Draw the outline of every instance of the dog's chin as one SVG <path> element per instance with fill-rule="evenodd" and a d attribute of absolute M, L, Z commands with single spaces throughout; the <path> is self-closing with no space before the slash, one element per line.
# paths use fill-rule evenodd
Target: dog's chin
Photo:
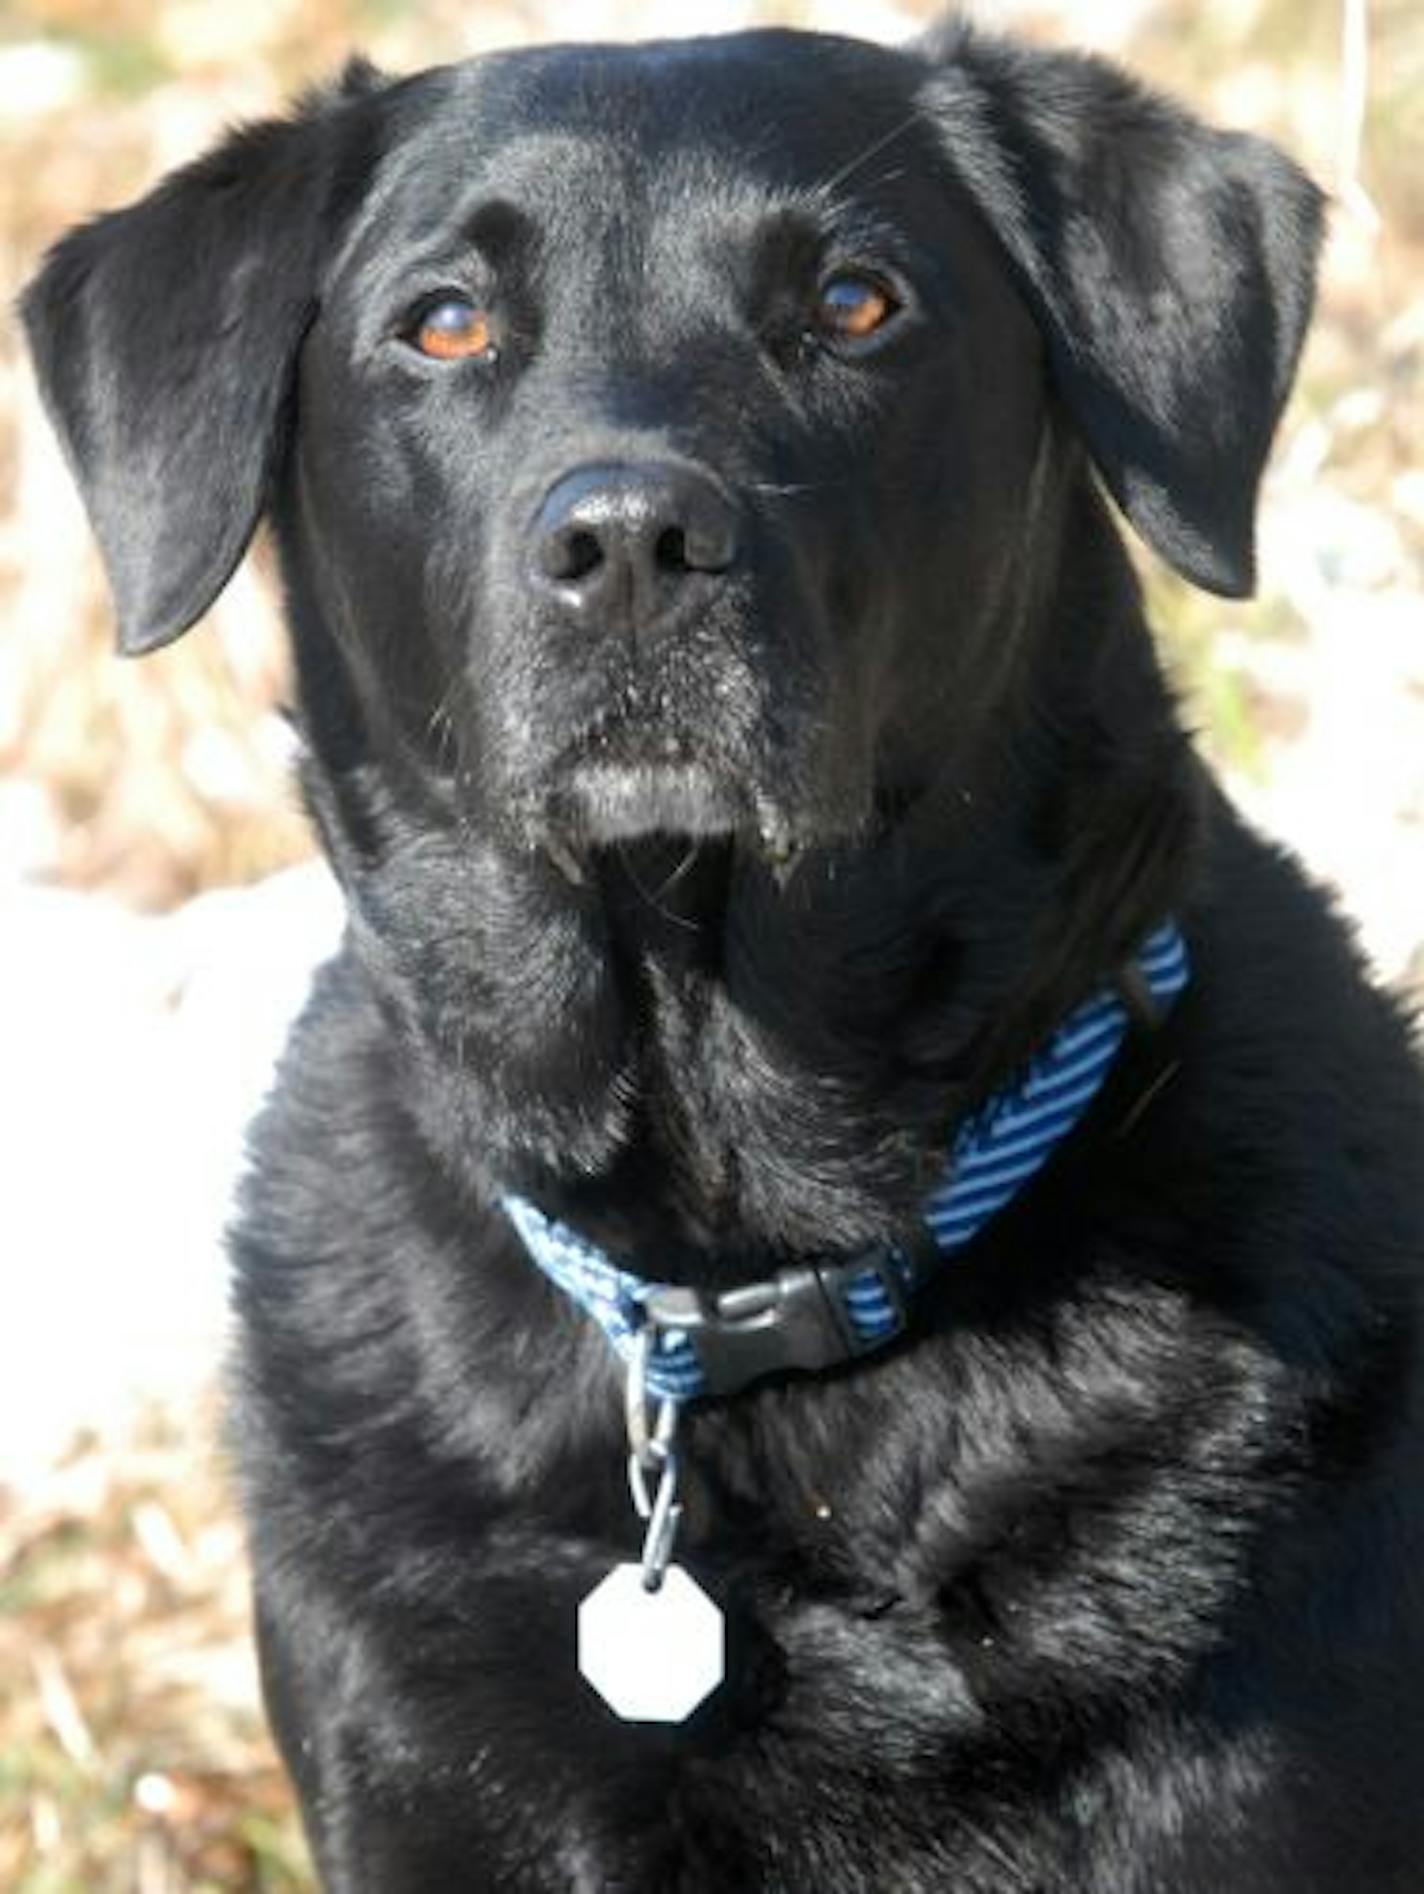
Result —
<path fill-rule="evenodd" d="M 589 863 L 602 850 L 663 841 L 695 849 L 716 841 L 735 842 L 781 874 L 794 860 L 799 850 L 791 817 L 766 793 L 701 761 L 681 760 L 674 762 L 584 762 L 564 774 L 556 790 L 545 798 L 538 826 L 537 845 L 571 881 L 582 880 Z"/>
<path fill-rule="evenodd" d="M 589 763 L 572 772 L 562 798 L 564 821 L 556 823 L 586 847 L 598 847 L 660 834 L 698 839 L 728 835 L 755 825 L 755 799 L 700 762 L 626 764 Z"/>

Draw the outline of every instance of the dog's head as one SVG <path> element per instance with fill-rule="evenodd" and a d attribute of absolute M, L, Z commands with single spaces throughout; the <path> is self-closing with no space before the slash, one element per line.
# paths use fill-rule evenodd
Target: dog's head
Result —
<path fill-rule="evenodd" d="M 1213 133 L 1093 60 L 1017 52 L 954 29 L 909 52 L 782 32 L 627 49 L 559 48 L 494 57 L 393 84 L 362 67 L 286 121 L 244 131 L 142 201 L 67 238 L 27 295 L 25 312 L 49 403 L 70 451 L 112 577 L 124 650 L 141 653 L 178 636 L 212 603 L 267 508 L 277 516 L 297 627 L 339 672 L 351 719 L 449 781 L 508 842 L 575 861 L 589 847 L 646 833 L 739 834 L 779 858 L 806 842 L 863 833 L 877 811 L 915 793 L 1011 690 L 1038 588 L 1050 587 L 1081 445 L 1139 533 L 1191 579 L 1229 593 L 1249 587 L 1254 491 L 1307 317 L 1318 199 L 1290 164 L 1254 138 Z M 335 760 L 356 734 L 330 726 L 322 739 Z"/>

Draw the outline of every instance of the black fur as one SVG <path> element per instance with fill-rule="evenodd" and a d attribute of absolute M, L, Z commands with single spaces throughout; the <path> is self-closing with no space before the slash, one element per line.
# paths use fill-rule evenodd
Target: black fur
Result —
<path fill-rule="evenodd" d="M 109 562 L 126 650 L 174 638 L 210 604 L 264 512 L 276 527 L 295 642 L 309 799 L 351 906 L 347 944 L 319 978 L 263 1117 L 235 1241 L 241 1326 L 235 1395 L 269 1703 L 332 1894 L 558 1890 L 794 1894 L 1405 1894 L 1424 1862 L 1419 1349 L 1421 1082 L 1401 1018 L 1363 979 L 1346 933 L 1292 864 L 1243 828 L 1195 760 L 1172 709 L 1098 475 L 1143 537 L 1190 578 L 1233 593 L 1249 587 L 1255 488 L 1306 325 L 1320 200 L 1270 146 L 1206 129 L 1096 60 L 1021 51 L 953 26 L 905 53 L 804 34 L 518 53 L 390 83 L 366 67 L 63 242 L 25 300 L 41 376 Z M 961 1118 L 1167 914 L 1183 922 L 1195 975 L 1164 1025 L 1142 1024 L 1070 1145 L 923 1295 L 909 1342 L 850 1371 L 762 1386 L 690 1418 L 684 1560 L 729 1614 L 730 1681 L 683 1729 L 620 1725 L 574 1674 L 576 1603 L 637 1539 L 624 1486 L 618 1371 L 601 1336 L 534 1272 L 493 1200 L 516 1187 L 655 1276 L 721 1284 L 888 1237 L 910 1223 Z M 491 310 L 496 359 L 435 363 L 411 345 L 423 307 L 453 289 Z M 822 284 L 867 269 L 899 308 L 861 343 L 816 326 Z M 671 536 L 615 553 L 655 503 L 677 513 Z M 571 542 L 561 506 L 589 488 L 598 518 Z"/>

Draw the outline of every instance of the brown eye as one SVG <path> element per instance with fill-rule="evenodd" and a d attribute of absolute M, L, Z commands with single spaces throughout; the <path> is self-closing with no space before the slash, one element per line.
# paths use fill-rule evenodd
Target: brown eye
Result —
<path fill-rule="evenodd" d="M 814 311 L 815 328 L 823 336 L 846 341 L 860 341 L 868 338 L 885 325 L 900 307 L 900 303 L 886 286 L 870 276 L 849 271 L 830 276 L 820 287 Z"/>
<path fill-rule="evenodd" d="M 411 336 L 415 346 L 425 355 L 439 360 L 492 359 L 496 352 L 491 313 L 461 297 L 450 296 L 428 306 L 421 316 Z"/>

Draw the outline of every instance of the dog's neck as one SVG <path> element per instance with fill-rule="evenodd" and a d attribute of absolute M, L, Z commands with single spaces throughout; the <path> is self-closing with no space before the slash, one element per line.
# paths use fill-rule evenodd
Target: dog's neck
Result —
<path fill-rule="evenodd" d="M 407 792 L 389 778 L 312 776 L 312 796 L 353 900 L 354 940 L 393 1021 L 412 1112 L 436 1162 L 480 1197 L 515 1188 L 618 1253 L 655 1255 L 666 1279 L 741 1276 L 806 1251 L 844 1253 L 905 1223 L 938 1176 L 956 1124 L 1180 903 L 1196 852 L 1202 780 L 1155 664 L 1123 552 L 1100 509 L 1083 522 L 1101 541 L 1096 563 L 1078 540 L 1073 592 L 1060 591 L 1034 633 L 1033 691 L 972 755 L 949 755 L 861 842 L 807 850 L 788 875 L 773 870 L 750 844 L 658 838 L 601 850 L 574 884 L 542 853 L 503 847 L 451 820 L 436 839 L 423 810 L 418 877 L 387 805 Z M 438 934 L 441 988 L 424 979 L 416 950 Z M 445 869 L 432 904 L 431 852 Z"/>

